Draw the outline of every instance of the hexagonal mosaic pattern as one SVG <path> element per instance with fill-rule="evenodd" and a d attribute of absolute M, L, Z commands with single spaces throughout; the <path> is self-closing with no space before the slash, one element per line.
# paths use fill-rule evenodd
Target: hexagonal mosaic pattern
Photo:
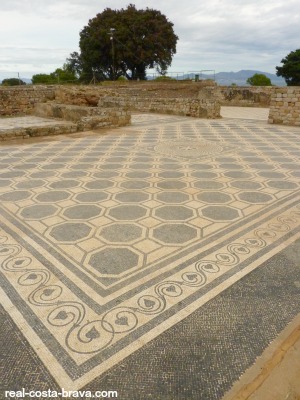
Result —
<path fill-rule="evenodd" d="M 222 120 L 216 122 L 176 117 L 159 118 L 151 128 L 136 115 L 134 126 L 125 128 L 116 135 L 79 137 L 76 141 L 65 138 L 57 142 L 34 143 L 28 146 L 8 148 L 8 152 L 1 151 L 3 168 L 0 174 L 0 199 L 3 206 L 13 204 L 14 212 L 19 218 L 39 235 L 43 236 L 67 256 L 69 251 L 86 267 L 90 269 L 92 259 L 100 260 L 97 250 L 109 260 L 112 254 L 119 257 L 131 248 L 144 257 L 141 267 L 169 256 L 171 251 L 175 252 L 190 243 L 196 243 L 215 232 L 218 226 L 225 227 L 242 220 L 261 208 L 271 205 L 299 188 L 298 177 L 291 169 L 291 164 L 300 162 L 293 143 L 293 133 L 284 145 L 282 141 L 280 129 L 264 125 L 254 129 L 249 120 L 248 124 Z M 127 266 L 125 270 L 135 272 L 136 268 Z M 99 276 L 106 285 L 117 281 L 105 281 Z M 152 117 L 145 116 L 145 121 L 150 121 Z M 95 274 L 103 267 L 94 269 Z"/>

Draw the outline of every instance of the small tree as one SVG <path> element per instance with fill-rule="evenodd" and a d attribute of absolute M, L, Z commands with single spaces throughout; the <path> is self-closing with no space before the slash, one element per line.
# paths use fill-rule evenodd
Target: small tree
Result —
<path fill-rule="evenodd" d="M 57 79 L 56 81 L 50 74 L 36 74 L 32 76 L 32 83 L 35 84 L 52 84 L 57 83 Z"/>
<path fill-rule="evenodd" d="M 75 73 L 68 69 L 68 68 L 65 64 L 63 68 L 64 69 L 58 68 L 53 72 L 49 74 L 37 74 L 32 76 L 32 83 L 35 84 L 56 84 L 61 83 L 59 84 L 68 83 L 73 83 L 77 81 L 78 79 L 75 74 Z"/>
<path fill-rule="evenodd" d="M 290 52 L 286 57 L 281 60 L 281 63 L 284 65 L 281 67 L 276 67 L 277 72 L 277 76 L 282 76 L 285 80 L 288 86 L 300 86 L 300 49 L 297 49 L 297 50 Z"/>
<path fill-rule="evenodd" d="M 73 73 L 73 75 L 77 77 L 81 75 L 82 73 L 82 61 L 79 53 L 78 52 L 74 52 L 70 54 L 69 58 L 66 59 L 66 62 L 63 67 L 65 71 L 69 71 L 69 72 Z"/>
<path fill-rule="evenodd" d="M 270 86 L 272 85 L 271 81 L 266 75 L 262 74 L 258 74 L 256 73 L 251 77 L 247 79 L 247 83 L 251 85 L 252 86 Z"/>
<path fill-rule="evenodd" d="M 26 85 L 26 83 L 20 79 L 16 78 L 9 78 L 2 80 L 2 85 L 5 86 L 13 86 L 22 85 Z"/>
<path fill-rule="evenodd" d="M 61 83 L 73 83 L 77 81 L 78 80 L 77 77 L 74 72 L 70 71 L 65 64 L 63 68 L 64 69 L 58 68 L 55 71 L 49 75 L 56 80 L 56 82 Z"/>

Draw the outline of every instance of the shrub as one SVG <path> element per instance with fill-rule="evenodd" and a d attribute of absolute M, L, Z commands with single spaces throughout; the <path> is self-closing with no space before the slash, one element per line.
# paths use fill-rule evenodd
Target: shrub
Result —
<path fill-rule="evenodd" d="M 5 86 L 13 86 L 22 85 L 26 85 L 26 83 L 20 79 L 16 78 L 9 78 L 2 80 L 2 85 Z"/>

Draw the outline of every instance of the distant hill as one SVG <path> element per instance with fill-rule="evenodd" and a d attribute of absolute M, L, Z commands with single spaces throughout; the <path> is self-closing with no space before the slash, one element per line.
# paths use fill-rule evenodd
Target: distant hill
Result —
<path fill-rule="evenodd" d="M 21 80 L 25 82 L 27 84 L 32 84 L 32 80 L 30 79 L 25 78 L 21 78 Z"/>
<path fill-rule="evenodd" d="M 204 73 L 199 76 L 200 79 L 215 79 L 219 85 L 229 86 L 233 84 L 233 83 L 239 86 L 249 86 L 247 83 L 247 79 L 251 77 L 256 73 L 263 74 L 270 78 L 273 85 L 280 86 L 286 86 L 286 83 L 284 79 L 276 75 L 271 73 L 254 70 L 241 70 L 237 72 L 221 72 L 214 74 L 216 75 L 210 74 L 206 74 Z M 188 79 L 194 79 L 195 75 L 194 72 L 190 74 L 186 74 L 178 77 L 179 80 Z M 154 79 L 150 75 L 148 78 L 149 80 Z"/>
<path fill-rule="evenodd" d="M 220 72 L 215 74 L 215 78 L 216 82 L 220 85 L 230 85 L 234 83 L 239 86 L 247 85 L 247 79 L 251 77 L 257 73 L 266 75 L 271 81 L 273 85 L 282 86 L 286 86 L 286 83 L 284 79 L 274 74 L 269 73 L 255 70 L 242 70 L 237 72 Z M 202 74 L 205 79 L 213 79 L 213 75 L 206 75 Z"/>

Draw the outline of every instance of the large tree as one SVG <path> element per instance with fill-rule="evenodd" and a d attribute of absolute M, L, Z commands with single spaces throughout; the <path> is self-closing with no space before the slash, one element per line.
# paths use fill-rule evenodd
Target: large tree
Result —
<path fill-rule="evenodd" d="M 67 61 L 68 65 L 80 66 L 82 74 L 86 80 L 95 76 L 99 78 L 117 79 L 121 75 L 125 76 L 129 79 L 146 79 L 146 68 L 156 68 L 158 72 L 164 73 L 171 64 L 173 56 L 176 52 L 176 44 L 178 39 L 173 30 L 173 24 L 159 11 L 152 9 L 139 10 L 131 3 L 126 9 L 114 10 L 108 8 L 89 21 L 80 33 L 80 54 L 73 53 Z"/>
<path fill-rule="evenodd" d="M 290 52 L 285 58 L 280 61 L 284 65 L 281 67 L 276 67 L 277 72 L 277 76 L 282 76 L 285 80 L 288 86 L 300 86 L 300 49 L 297 49 L 297 50 Z"/>

